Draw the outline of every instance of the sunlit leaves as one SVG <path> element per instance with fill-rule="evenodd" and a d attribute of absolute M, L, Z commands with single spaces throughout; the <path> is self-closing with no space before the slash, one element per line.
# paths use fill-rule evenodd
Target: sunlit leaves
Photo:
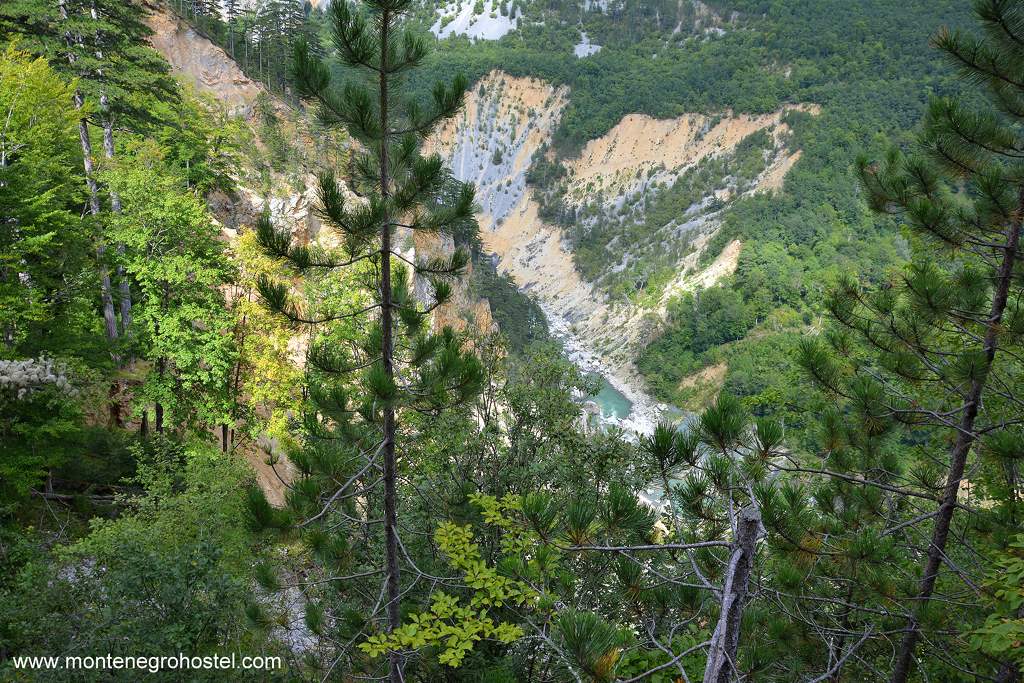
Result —
<path fill-rule="evenodd" d="M 466 602 L 446 592 L 436 592 L 431 596 L 430 610 L 410 615 L 401 627 L 386 634 L 371 635 L 358 647 L 373 658 L 390 651 L 435 646 L 441 649 L 437 661 L 453 668 L 458 668 L 477 642 L 487 638 L 503 643 L 511 643 L 523 636 L 523 631 L 518 625 L 496 621 L 487 614 L 489 610 L 508 604 L 523 605 L 536 599 L 536 593 L 527 585 L 504 576 L 482 561 L 479 548 L 473 541 L 473 535 L 468 526 L 446 523 L 438 527 L 434 537 L 453 568 L 462 571 L 470 596 Z"/>

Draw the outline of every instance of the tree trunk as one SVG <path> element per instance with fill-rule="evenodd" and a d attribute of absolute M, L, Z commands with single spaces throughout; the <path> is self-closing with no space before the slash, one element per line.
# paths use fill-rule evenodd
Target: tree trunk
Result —
<path fill-rule="evenodd" d="M 106 247 L 100 242 L 96 249 L 96 253 L 101 283 L 101 299 L 106 335 L 108 339 L 112 343 L 118 339 L 117 323 L 112 293 L 110 274 L 104 262 L 105 258 Z M 100 214 L 100 207 L 97 184 L 93 176 L 94 168 L 92 157 L 92 151 L 87 122 L 84 117 L 79 120 L 79 129 L 81 145 L 83 153 L 85 175 L 90 197 L 89 201 L 90 213 L 94 218 L 98 218 Z M 74 99 L 76 108 L 80 110 L 85 105 L 80 93 L 76 92 Z M 115 361 L 119 360 L 115 353 Z"/>
<path fill-rule="evenodd" d="M 1024 214 L 1024 187 L 1019 190 L 1018 214 L 1006 229 L 1002 260 L 996 275 L 996 289 L 992 300 L 983 347 L 986 363 L 986 372 L 972 381 L 963 408 L 963 413 L 958 427 L 956 440 L 950 452 L 950 465 L 943 495 L 936 518 L 925 567 L 914 601 L 915 606 L 899 650 L 891 679 L 891 683 L 905 683 L 908 678 L 914 651 L 919 637 L 919 615 L 931 598 L 946 546 L 960 486 L 970 450 L 976 438 L 974 428 L 988 373 L 996 354 L 1000 325 L 1007 302 L 1016 258 L 1017 260 L 1022 218 Z"/>
<path fill-rule="evenodd" d="M 94 177 L 94 167 L 91 143 L 87 122 L 83 114 L 79 117 L 79 132 L 81 148 L 83 153 L 83 163 L 86 183 L 89 193 L 89 208 L 91 216 L 98 218 L 100 210 L 98 187 Z M 101 298 L 107 339 L 112 343 L 117 340 L 118 334 L 109 273 L 104 265 L 105 249 L 101 240 L 96 252 L 101 284 Z M 75 55 L 73 51 L 75 40 L 69 29 L 64 32 L 65 45 L 68 49 L 67 57 L 69 64 L 75 65 Z M 77 111 L 82 112 L 84 101 L 81 92 L 76 90 L 73 96 L 73 102 Z M 65 0 L 59 0 L 58 3 L 61 20 L 67 23 L 69 19 Z M 115 362 L 120 361 L 114 353 Z"/>
<path fill-rule="evenodd" d="M 132 304 L 130 284 L 123 266 L 118 265 L 116 271 L 119 285 L 120 307 L 120 334 L 128 337 L 132 320 Z M 115 152 L 113 133 L 113 122 L 108 110 L 109 105 L 107 95 L 103 94 L 101 98 L 101 108 L 107 113 L 103 120 L 103 145 L 106 160 L 113 160 Z M 118 215 L 122 210 L 121 200 L 117 192 L 110 190 L 111 211 Z M 124 244 L 118 244 L 117 249 L 119 256 L 124 254 Z M 128 359 L 130 364 L 133 359 Z"/>
<path fill-rule="evenodd" d="M 728 683 L 738 677 L 736 666 L 741 622 L 748 591 L 749 579 L 753 569 L 757 538 L 761 527 L 761 516 L 756 504 L 752 503 L 740 510 L 735 539 L 731 546 L 730 562 L 722 591 L 720 615 L 710 643 L 703 683 Z"/>
<path fill-rule="evenodd" d="M 390 192 L 389 153 L 388 65 L 391 13 L 384 9 L 380 17 L 381 67 L 379 77 L 379 105 L 383 132 L 380 144 L 380 175 L 382 203 L 385 207 L 381 232 L 381 278 L 380 282 L 382 330 L 382 362 L 387 378 L 393 381 L 393 321 L 391 279 L 391 217 L 387 207 Z M 391 631 L 400 627 L 400 573 L 398 551 L 397 520 L 397 467 L 395 447 L 396 421 L 395 408 L 389 404 L 383 410 L 384 512 L 388 625 Z M 402 683 L 401 660 L 397 651 L 389 654 L 389 676 L 391 683 Z"/>
<path fill-rule="evenodd" d="M 154 405 L 155 415 L 155 428 L 156 432 L 162 434 L 164 430 L 164 408 L 162 403 L 158 400 Z M 163 388 L 163 383 L 166 367 L 166 360 L 164 356 L 160 356 L 157 361 L 157 366 L 159 381 L 158 382 L 161 392 Z M 154 325 L 154 338 L 159 340 L 160 332 L 160 325 L 158 320 Z M 166 285 L 165 284 L 163 304 L 165 308 L 167 294 Z"/>
<path fill-rule="evenodd" d="M 836 644 L 834 650 L 837 663 L 841 660 L 845 648 L 846 634 L 850 629 L 850 619 L 852 612 L 851 608 L 846 608 L 843 613 L 840 623 L 841 630 L 836 640 Z M 829 678 L 830 683 L 840 683 L 843 667 L 839 665 Z M 853 598 L 853 583 L 848 588 L 845 598 L 846 605 L 852 604 Z"/>
<path fill-rule="evenodd" d="M 1020 670 L 1017 665 L 1011 662 L 1006 662 L 1001 667 L 996 679 L 996 683 L 1019 683 L 1021 679 L 1020 676 Z"/>
<path fill-rule="evenodd" d="M 13 323 L 8 323 L 3 330 L 3 341 L 5 346 L 9 349 L 13 348 L 14 342 L 14 328 Z M 0 171 L 8 166 L 8 159 L 7 150 L 3 136 L 0 136 Z M 14 274 L 6 267 L 0 267 L 0 282 L 7 283 L 18 278 L 18 275 Z M 6 183 L 0 178 L 0 188 L 4 187 Z M 9 229 L 16 229 L 16 224 L 9 227 Z"/>
<path fill-rule="evenodd" d="M 105 157 L 108 161 L 113 160 L 114 156 L 113 121 L 109 110 L 109 99 L 106 93 L 101 93 L 100 98 L 100 107 L 102 115 L 103 143 Z M 120 291 L 121 334 L 126 335 L 131 321 L 131 301 L 128 283 L 124 276 L 124 269 L 119 264 L 116 270 Z M 116 192 L 110 191 L 112 213 L 121 214 L 121 204 L 120 199 Z M 95 55 L 98 61 L 102 63 L 103 55 L 100 45 L 99 33 L 96 31 L 96 48 Z M 95 0 L 92 1 L 90 9 L 91 18 L 95 22 L 99 21 Z M 98 79 L 103 80 L 103 71 L 100 67 L 96 74 Z M 124 246 L 119 244 L 117 250 L 119 254 L 123 254 Z"/>
<path fill-rule="evenodd" d="M 164 430 L 164 409 L 162 404 L 158 401 L 154 404 L 155 420 L 155 429 L 158 434 L 162 434 Z M 160 373 L 163 374 L 163 366 L 162 368 L 163 358 L 160 361 Z"/>
<path fill-rule="evenodd" d="M 124 424 L 121 408 L 121 383 L 115 380 L 110 383 L 108 392 L 109 410 L 109 418 L 108 422 L 111 427 L 115 427 L 122 428 Z"/>

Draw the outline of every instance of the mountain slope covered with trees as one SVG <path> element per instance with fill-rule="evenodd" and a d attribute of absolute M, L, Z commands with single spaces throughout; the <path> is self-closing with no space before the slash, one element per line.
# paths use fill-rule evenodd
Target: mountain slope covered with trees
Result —
<path fill-rule="evenodd" d="M 416 2 L 409 0 L 316 3 L 83 0 L 9 0 L 0 9 L 0 673 L 5 680 L 493 681 L 498 682 L 1019 681 L 1024 660 L 1024 535 L 1021 531 L 1024 445 L 1024 177 L 1024 1 L 879 3 L 814 0 Z M 638 433 L 608 425 L 589 400 L 600 393 L 581 352 L 605 359 L 617 351 L 660 399 L 690 409 Z M 232 668 L 211 669 L 150 658 L 239 655 Z M 630 344 L 591 348 L 581 330 L 600 329 Z M 80 658 L 127 657 L 88 668 Z"/>

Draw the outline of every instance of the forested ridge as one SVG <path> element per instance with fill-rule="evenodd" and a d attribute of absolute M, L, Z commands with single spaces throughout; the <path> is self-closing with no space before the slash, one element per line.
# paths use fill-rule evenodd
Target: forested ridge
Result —
<path fill-rule="evenodd" d="M 814 0 L 416 2 L 412 1 L 2 0 L 0 23 L 0 674 L 2 680 L 192 680 L 556 682 L 1019 681 L 1024 663 L 1024 391 L 1024 126 L 1024 1 L 848 3 Z M 521 170 L 525 191 L 594 295 L 654 317 L 635 365 L 657 398 L 686 409 L 644 434 L 609 426 L 590 401 L 599 387 L 569 356 L 535 292 L 510 276 L 483 223 L 481 190 L 430 150 L 449 123 L 487 102 L 480 79 L 497 71 L 566 95 L 550 138 Z M 697 141 L 723 121 L 774 120 L 699 160 L 612 215 L 587 198 L 575 212 L 566 169 L 629 115 L 703 122 Z M 63 657 L 157 657 L 270 656 L 272 665 L 209 669 L 164 663 L 88 668 Z M 702 269 L 732 248 L 736 267 L 706 286 L 668 290 L 684 259 Z M 706 239 L 676 242 L 668 230 L 706 209 Z M 756 191 L 769 169 L 782 168 L 776 187 Z M 63 658 L 50 667 L 25 660 L 40 655 Z M 181 67 L 194 46 L 199 73 Z"/>

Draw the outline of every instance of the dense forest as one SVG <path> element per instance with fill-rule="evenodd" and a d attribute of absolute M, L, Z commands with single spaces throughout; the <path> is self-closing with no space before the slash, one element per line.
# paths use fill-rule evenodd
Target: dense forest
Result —
<path fill-rule="evenodd" d="M 0 26 L 0 679 L 16 681 L 199 680 L 654 683 L 1020 681 L 1024 663 L 1024 177 L 1024 1 L 744 0 L 468 1 L 1 0 Z M 480 191 L 430 146 L 483 100 L 482 80 L 497 70 L 568 95 L 551 136 L 521 170 L 526 193 L 592 293 L 653 321 L 635 360 L 638 374 L 657 398 L 677 407 L 650 431 L 624 431 L 595 410 L 596 383 L 551 323 L 549 304 L 509 274 L 486 226 Z M 567 168 L 630 114 L 706 121 L 697 142 L 723 120 L 779 113 L 778 128 L 747 133 L 610 214 L 596 197 L 572 204 Z M 732 270 L 705 286 L 668 289 L 684 262 L 707 268 L 733 244 L 743 245 Z M 704 241 L 673 237 L 696 205 L 710 217 Z M 778 154 L 791 160 L 773 191 L 755 191 Z M 691 379 L 722 367 L 717 384 Z M 202 73 L 185 73 L 194 50 Z"/>

